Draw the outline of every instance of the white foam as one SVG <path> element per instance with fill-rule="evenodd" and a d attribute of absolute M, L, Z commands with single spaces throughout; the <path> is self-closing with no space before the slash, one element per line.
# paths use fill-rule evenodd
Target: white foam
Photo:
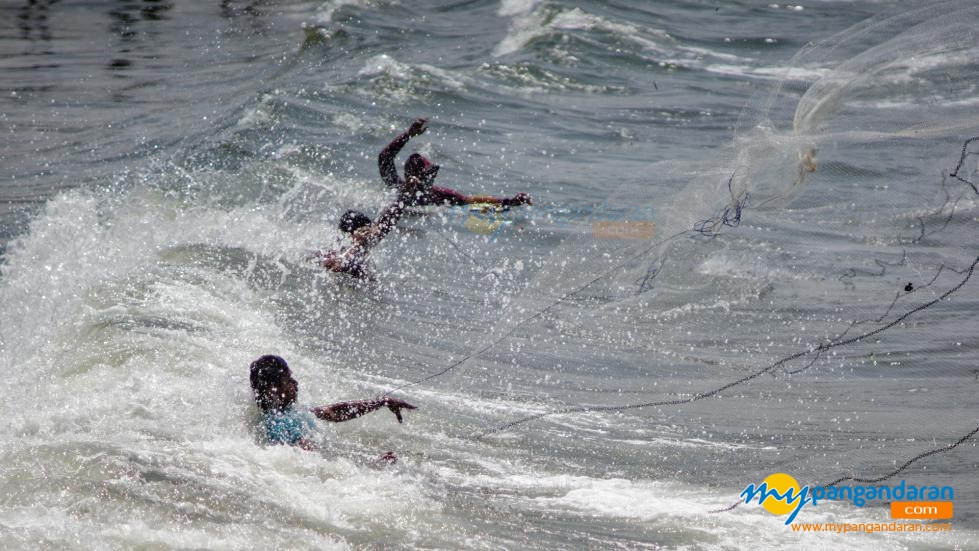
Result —
<path fill-rule="evenodd" d="M 544 10 L 538 9 L 528 13 L 521 13 L 511 21 L 509 29 L 506 35 L 494 48 L 491 54 L 495 57 L 501 57 L 518 51 L 535 38 L 546 35 L 550 29 L 546 26 L 547 14 Z"/>
<path fill-rule="evenodd" d="M 380 54 L 371 58 L 366 62 L 365 66 L 358 71 L 358 75 L 369 76 L 387 75 L 402 79 L 406 79 L 410 77 L 411 73 L 411 69 L 409 65 L 400 62 L 386 54 Z"/>
<path fill-rule="evenodd" d="M 785 79 L 803 81 L 814 81 L 828 74 L 830 70 L 816 67 L 755 67 L 747 65 L 717 64 L 707 64 L 702 67 L 707 71 L 720 74 L 778 80 Z M 676 63 L 681 64 L 686 63 L 682 60 L 677 60 Z"/>
<path fill-rule="evenodd" d="M 251 285 L 249 273 L 258 261 L 285 278 L 295 269 L 281 254 L 283 243 L 318 242 L 327 228 L 311 223 L 299 225 L 281 217 L 279 204 L 225 209 L 187 204 L 150 189 L 140 188 L 116 197 L 75 190 L 52 199 L 32 223 L 30 231 L 9 246 L 0 283 L 0 302 L 22 322 L 0 326 L 4 355 L 18 366 L 4 375 L 21 390 L 5 398 L 3 427 L 5 473 L 27 473 L 42 468 L 48 477 L 32 483 L 31 494 L 38 503 L 58 503 L 68 495 L 73 506 L 38 509 L 12 503 L 0 513 L 0 526 L 26 541 L 91 541 L 97 546 L 166 546 L 233 549 L 251 545 L 273 546 L 282 533 L 254 520 L 273 512 L 289 525 L 290 537 L 304 538 L 310 548 L 345 549 L 345 540 L 328 534 L 370 534 L 399 524 L 406 510 L 437 511 L 417 482 L 394 471 L 377 471 L 331 455 L 331 431 L 325 430 L 326 453 L 312 453 L 294 448 L 257 446 L 251 434 L 247 366 L 258 354 L 277 353 L 287 358 L 302 383 L 301 400 L 335 400 L 353 385 L 321 358 L 314 361 L 292 344 L 280 326 L 272 289 Z M 237 269 L 211 259 L 224 255 L 241 256 Z M 106 494 L 93 501 L 93 484 L 102 484 Z M 185 525 L 186 518 L 197 518 L 195 528 Z"/>
<path fill-rule="evenodd" d="M 796 270 L 777 267 L 759 257 L 751 257 L 743 255 L 734 256 L 725 252 L 721 252 L 712 255 L 704 260 L 697 269 L 698 273 L 714 276 L 730 277 L 755 281 L 769 281 L 774 279 L 791 280 L 805 280 L 817 279 L 821 277 L 814 274 L 808 274 Z"/>
<path fill-rule="evenodd" d="M 651 33 L 663 38 L 670 38 L 667 33 L 654 29 L 640 29 L 633 25 L 625 23 L 616 23 L 595 15 L 587 13 L 578 8 L 558 14 L 551 23 L 551 28 L 561 30 L 587 30 L 598 29 L 623 38 L 633 41 L 649 51 L 658 52 L 667 51 L 658 43 L 642 36 L 643 32 Z"/>
<path fill-rule="evenodd" d="M 494 57 L 504 56 L 518 51 L 535 39 L 549 34 L 555 31 L 584 30 L 598 29 L 634 42 L 647 50 L 661 53 L 667 51 L 655 41 L 643 36 L 643 32 L 653 34 L 664 39 L 670 38 L 667 33 L 654 29 L 640 29 L 630 24 L 612 22 L 577 8 L 562 12 L 553 15 L 547 6 L 542 6 L 532 11 L 522 11 L 514 14 L 508 33 L 493 50 Z"/>
<path fill-rule="evenodd" d="M 263 126 L 271 121 L 270 107 L 273 97 L 269 94 L 261 94 L 258 105 L 246 109 L 244 114 L 237 121 L 236 126 L 244 128 L 250 128 Z"/>
<path fill-rule="evenodd" d="M 398 60 L 386 54 L 380 54 L 369 59 L 359 71 L 357 75 L 370 77 L 380 83 L 379 89 L 375 89 L 372 93 L 379 92 L 392 101 L 401 102 L 406 101 L 415 94 L 415 87 L 419 85 L 458 90 L 463 90 L 473 82 L 470 78 L 460 74 L 427 64 L 412 65 Z"/>
<path fill-rule="evenodd" d="M 542 1 L 540 0 L 501 0 L 500 6 L 497 11 L 497 14 L 502 17 L 512 16 L 529 13 Z"/>
<path fill-rule="evenodd" d="M 342 7 L 347 6 L 366 7 L 369 3 L 364 0 L 331 0 L 321 5 L 316 11 L 314 15 L 315 22 L 319 24 L 327 24 L 332 22 L 335 12 Z"/>

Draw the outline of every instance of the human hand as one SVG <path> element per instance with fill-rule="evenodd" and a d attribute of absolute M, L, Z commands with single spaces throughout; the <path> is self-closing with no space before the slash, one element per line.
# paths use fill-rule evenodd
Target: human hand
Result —
<path fill-rule="evenodd" d="M 520 192 L 513 197 L 510 201 L 510 204 L 514 206 L 523 205 L 532 205 L 532 197 L 528 194 L 524 192 Z"/>
<path fill-rule="evenodd" d="M 325 254 L 318 252 L 316 255 L 319 265 L 332 271 L 339 271 L 342 267 L 342 261 L 337 256 L 335 251 L 330 251 Z"/>
<path fill-rule="evenodd" d="M 399 423 L 403 422 L 401 411 L 401 409 L 416 409 L 416 407 L 402 400 L 394 398 L 383 398 L 383 405 L 394 413 Z"/>
<path fill-rule="evenodd" d="M 398 459 L 396 455 L 392 451 L 388 451 L 379 457 L 378 460 L 385 463 L 389 465 L 393 465 L 397 463 Z"/>
<path fill-rule="evenodd" d="M 421 135 L 427 130 L 428 118 L 419 118 L 414 121 L 408 130 L 408 135 L 412 137 Z"/>

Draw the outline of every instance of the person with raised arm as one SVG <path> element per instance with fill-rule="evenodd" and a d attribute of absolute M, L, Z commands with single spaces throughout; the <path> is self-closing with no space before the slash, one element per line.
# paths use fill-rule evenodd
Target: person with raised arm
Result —
<path fill-rule="evenodd" d="M 418 191 L 416 183 L 406 183 L 392 203 L 383 209 L 376 223 L 363 213 L 355 210 L 348 210 L 342 216 L 338 226 L 341 232 L 349 236 L 353 243 L 336 250 L 330 250 L 325 253 L 317 252 L 313 254 L 320 265 L 334 272 L 345 273 L 362 280 L 374 280 L 374 270 L 369 253 L 371 249 L 381 242 L 388 233 L 395 228 L 411 198 Z"/>
<path fill-rule="evenodd" d="M 476 203 L 493 204 L 505 207 L 533 204 L 529 194 L 521 192 L 511 198 L 503 198 L 484 195 L 467 195 L 455 190 L 433 185 L 440 167 L 418 153 L 410 154 L 404 165 L 404 179 L 399 176 L 395 163 L 395 158 L 411 138 L 423 134 L 427 129 L 427 119 L 419 118 L 406 130 L 400 134 L 381 151 L 378 157 L 378 165 L 381 177 L 387 186 L 402 190 L 413 184 L 417 191 L 410 196 L 408 206 L 445 205 L 462 205 Z"/>

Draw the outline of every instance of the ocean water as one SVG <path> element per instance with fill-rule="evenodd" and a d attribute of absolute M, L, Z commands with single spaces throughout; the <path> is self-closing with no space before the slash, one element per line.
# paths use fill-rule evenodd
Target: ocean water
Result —
<path fill-rule="evenodd" d="M 8 549 L 372 549 L 725 549 L 809 546 L 900 549 L 979 549 L 976 429 L 979 358 L 979 281 L 971 276 L 977 255 L 977 85 L 975 10 L 968 2 L 933 5 L 890 1 L 732 2 L 397 1 L 36 1 L 0 4 L 0 353 L 4 384 L 0 446 L 0 542 Z M 411 213 L 376 251 L 377 283 L 362 285 L 320 271 L 305 258 L 338 242 L 337 219 L 349 207 L 376 214 L 391 198 L 377 174 L 376 153 L 417 117 L 430 117 L 430 130 L 407 145 L 442 164 L 439 183 L 469 193 L 533 195 L 535 206 L 511 211 L 491 235 L 475 230 L 468 213 L 436 208 Z M 816 486 L 847 476 L 955 488 L 951 533 L 798 534 L 756 504 L 730 507 L 746 487 L 777 471 Z M 309 406 L 391 392 L 417 406 L 400 426 L 386 410 L 346 423 L 320 426 L 318 451 L 258 446 L 246 369 L 257 356 L 272 353 L 288 359 Z M 646 208 L 657 227 L 653 240 L 598 239 L 585 212 Z M 827 503 L 805 509 L 797 522 L 891 523 L 885 503 Z M 371 459 L 392 449 L 399 465 L 379 469 Z"/>

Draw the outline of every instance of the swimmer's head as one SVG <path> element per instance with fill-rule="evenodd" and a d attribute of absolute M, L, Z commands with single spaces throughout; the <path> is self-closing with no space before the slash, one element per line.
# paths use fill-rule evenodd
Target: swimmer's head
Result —
<path fill-rule="evenodd" d="M 291 371 L 283 358 L 273 355 L 265 355 L 252 362 L 250 369 L 250 381 L 254 399 L 259 408 L 264 411 L 273 410 L 284 410 L 290 406 L 296 401 L 298 394 L 298 383 L 292 376 Z"/>
<path fill-rule="evenodd" d="M 406 161 L 404 167 L 405 179 L 415 178 L 419 180 L 422 185 L 431 185 L 438 173 L 440 166 L 432 163 L 426 158 L 420 154 L 414 152 Z"/>
<path fill-rule="evenodd" d="M 343 232 L 348 234 L 352 234 L 357 230 L 363 227 L 368 226 L 372 223 L 371 219 L 363 213 L 355 210 L 347 210 L 342 216 L 338 225 L 339 229 Z"/>

